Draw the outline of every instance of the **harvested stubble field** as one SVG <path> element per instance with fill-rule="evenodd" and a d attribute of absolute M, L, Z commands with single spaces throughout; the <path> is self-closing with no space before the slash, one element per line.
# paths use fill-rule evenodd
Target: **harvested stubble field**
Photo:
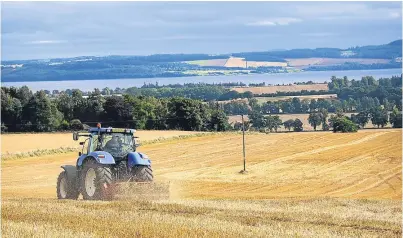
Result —
<path fill-rule="evenodd" d="M 268 101 L 272 102 L 279 101 L 291 100 L 295 97 L 300 99 L 302 102 L 302 100 L 321 99 L 337 99 L 337 94 L 326 94 L 322 95 L 312 95 L 294 96 L 287 96 L 269 97 L 253 97 L 255 98 L 259 101 L 257 102 L 261 104 L 268 102 Z"/>
<path fill-rule="evenodd" d="M 401 237 L 402 147 L 402 130 L 386 130 L 367 130 L 349 134 L 325 132 L 272 134 L 251 133 L 246 135 L 247 149 L 247 174 L 238 174 L 242 167 L 242 144 L 241 135 L 237 133 L 217 133 L 178 140 L 168 140 L 143 146 L 141 150 L 152 158 L 156 181 L 171 181 L 171 199 L 154 201 L 57 201 L 55 194 L 55 183 L 61 164 L 71 164 L 75 162 L 76 153 L 2 161 L 2 228 L 4 237 L 203 237 L 380 237 Z"/>
<path fill-rule="evenodd" d="M 273 86 L 251 87 L 235 87 L 230 90 L 232 90 L 236 91 L 239 93 L 243 93 L 249 91 L 253 93 L 254 94 L 273 94 L 279 92 L 298 92 L 304 90 L 313 91 L 311 90 L 319 91 L 321 90 L 328 91 L 328 84 L 324 83 L 318 83 L 318 84 L 296 85 L 287 85 Z"/>
<path fill-rule="evenodd" d="M 78 148 L 80 147 L 78 143 L 72 140 L 72 133 L 34 133 L 30 134 L 29 133 L 25 134 L 5 134 L 1 135 L 1 155 L 16 154 L 21 154 L 33 151 L 42 150 L 46 150 L 62 148 Z M 182 136 L 196 134 L 198 132 L 178 131 L 173 130 L 169 131 L 159 131 L 155 130 L 143 131 L 139 130 L 136 135 L 140 137 L 142 141 L 148 141 L 163 138 L 168 138 L 178 136 Z"/>
<path fill-rule="evenodd" d="M 267 102 L 271 102 L 282 101 L 291 100 L 295 97 L 300 99 L 301 101 L 305 100 L 318 99 L 337 99 L 337 94 L 325 94 L 323 95 L 314 95 L 294 96 L 287 96 L 267 97 L 254 97 L 260 105 L 261 105 Z M 224 104 L 236 101 L 239 102 L 243 102 L 247 103 L 250 101 L 246 98 L 238 98 L 236 99 L 217 101 L 217 102 L 221 104 Z"/>

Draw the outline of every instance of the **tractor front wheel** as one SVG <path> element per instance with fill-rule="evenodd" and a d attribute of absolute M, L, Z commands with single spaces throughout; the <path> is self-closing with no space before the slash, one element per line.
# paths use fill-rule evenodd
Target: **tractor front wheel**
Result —
<path fill-rule="evenodd" d="M 132 168 L 132 172 L 133 180 L 136 182 L 152 182 L 153 180 L 153 172 L 151 166 L 135 166 Z"/>
<path fill-rule="evenodd" d="M 83 195 L 83 199 L 88 200 L 108 200 L 112 199 L 113 195 L 113 186 L 112 184 L 113 180 L 112 171 L 110 167 L 98 164 L 93 161 L 88 161 L 84 166 L 81 172 L 80 182 L 81 194 Z"/>
<path fill-rule="evenodd" d="M 60 173 L 57 180 L 57 198 L 60 199 L 70 199 L 77 200 L 79 195 L 79 192 L 75 187 L 68 179 L 66 171 L 64 171 Z"/>

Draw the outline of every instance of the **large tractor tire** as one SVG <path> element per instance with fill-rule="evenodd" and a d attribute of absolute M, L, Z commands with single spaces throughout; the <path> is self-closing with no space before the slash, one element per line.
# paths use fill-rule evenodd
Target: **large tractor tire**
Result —
<path fill-rule="evenodd" d="M 78 190 L 68 179 L 66 171 L 64 171 L 60 173 L 57 180 L 57 198 L 60 199 L 70 199 L 77 200 L 79 195 L 79 191 Z"/>
<path fill-rule="evenodd" d="M 152 182 L 153 180 L 153 172 L 151 166 L 135 166 L 132 168 L 132 172 L 133 180 L 136 182 Z"/>
<path fill-rule="evenodd" d="M 111 200 L 113 197 L 113 176 L 111 168 L 108 166 L 98 164 L 93 161 L 89 161 L 84 164 L 81 172 L 80 181 L 80 186 L 81 194 L 83 195 L 83 199 L 88 200 Z"/>

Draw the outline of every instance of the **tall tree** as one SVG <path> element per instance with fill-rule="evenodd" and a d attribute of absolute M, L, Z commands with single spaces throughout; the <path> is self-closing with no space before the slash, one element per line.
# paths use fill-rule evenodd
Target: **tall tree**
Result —
<path fill-rule="evenodd" d="M 54 128 L 54 124 L 52 110 L 52 106 L 50 101 L 44 91 L 37 91 L 27 104 L 27 118 L 30 123 L 28 124 L 32 124 L 32 129 L 39 132 L 46 131 L 51 131 L 56 128 Z"/>
<path fill-rule="evenodd" d="M 74 106 L 73 101 L 71 96 L 70 96 L 66 93 L 61 93 L 56 100 L 57 102 L 57 107 L 59 111 L 63 113 L 64 116 L 67 121 L 71 121 L 73 119 L 74 115 Z"/>
<path fill-rule="evenodd" d="M 357 125 L 348 118 L 345 116 L 341 116 L 343 117 L 335 117 L 332 123 L 333 131 L 334 132 L 356 132 L 358 128 L 357 129 Z"/>
<path fill-rule="evenodd" d="M 309 122 L 313 127 L 316 132 L 317 125 L 318 127 L 322 122 L 322 118 L 321 113 L 313 112 L 314 113 L 310 113 L 308 119 Z"/>
<path fill-rule="evenodd" d="M 21 121 L 22 111 L 23 109 L 20 100 L 16 98 L 13 98 L 12 96 L 2 89 L 1 92 L 1 120 L 2 124 L 6 126 L 9 131 L 17 131 L 19 125 L 18 125 Z"/>
<path fill-rule="evenodd" d="M 388 123 L 388 115 L 387 111 L 380 106 L 376 107 L 375 107 L 370 110 L 370 115 L 372 124 L 377 126 L 379 128 L 380 126 L 383 127 Z"/>
<path fill-rule="evenodd" d="M 197 131 L 202 129 L 205 122 L 204 120 L 205 116 L 202 114 L 206 111 L 201 102 L 202 101 L 198 101 L 189 99 L 177 98 L 173 98 L 169 100 L 168 106 L 170 113 L 170 119 L 168 123 L 170 124 L 172 128 L 180 129 L 188 131 Z"/>
<path fill-rule="evenodd" d="M 16 96 L 19 100 L 20 101 L 22 106 L 25 106 L 31 98 L 33 95 L 32 91 L 26 86 L 23 86 L 17 90 L 17 94 Z"/>
<path fill-rule="evenodd" d="M 268 129 L 269 129 L 271 133 L 273 129 L 277 132 L 278 128 L 280 128 L 281 124 L 282 124 L 282 120 L 280 119 L 278 115 L 272 116 L 270 115 L 265 117 L 265 124 Z"/>
<path fill-rule="evenodd" d="M 290 119 L 288 120 L 283 123 L 285 128 L 289 130 L 289 131 L 293 128 L 294 124 L 294 120 L 292 119 Z"/>
<path fill-rule="evenodd" d="M 399 112 L 397 108 L 394 108 L 392 112 L 390 114 L 390 123 L 392 124 L 393 128 L 402 128 L 402 112 Z"/>
<path fill-rule="evenodd" d="M 295 114 L 296 113 L 298 113 L 302 112 L 301 103 L 300 99 L 296 97 L 295 96 L 292 100 L 292 105 L 294 109 Z"/>
<path fill-rule="evenodd" d="M 353 114 L 351 116 L 351 120 L 357 124 L 362 128 L 364 128 L 367 123 L 368 123 L 369 119 L 369 112 L 367 111 L 361 111 L 363 112 L 359 112 L 357 115 Z"/>
<path fill-rule="evenodd" d="M 322 130 L 327 131 L 329 130 L 329 126 L 327 122 L 328 112 L 328 110 L 323 108 L 319 110 L 321 117 Z"/>
<path fill-rule="evenodd" d="M 133 109 L 129 103 L 127 103 L 123 97 L 115 96 L 110 96 L 105 99 L 105 102 L 103 106 L 105 111 L 104 115 L 104 119 L 107 125 L 113 126 L 116 127 L 129 127 L 134 124 L 133 123 Z"/>
<path fill-rule="evenodd" d="M 72 95 L 73 113 L 73 118 L 75 119 L 82 118 L 84 115 L 85 117 L 85 110 L 87 107 L 86 102 L 87 102 L 83 97 L 83 95 L 81 91 L 77 89 L 75 89 L 72 91 Z"/>
<path fill-rule="evenodd" d="M 257 112 L 253 111 L 249 116 L 249 119 L 253 127 L 258 129 L 267 127 L 266 126 L 266 121 L 263 115 L 259 112 Z"/>
<path fill-rule="evenodd" d="M 297 118 L 297 119 L 294 120 L 294 123 L 293 128 L 294 126 L 294 131 L 299 132 L 303 131 L 303 124 L 301 120 Z"/>
<path fill-rule="evenodd" d="M 230 126 L 228 122 L 228 118 L 223 111 L 215 110 L 212 113 L 211 118 L 208 124 L 209 124 L 209 130 L 216 131 L 224 131 L 228 130 Z"/>
<path fill-rule="evenodd" d="M 317 100 L 315 99 L 311 99 L 309 106 L 310 112 L 316 111 L 317 107 L 318 109 Z"/>

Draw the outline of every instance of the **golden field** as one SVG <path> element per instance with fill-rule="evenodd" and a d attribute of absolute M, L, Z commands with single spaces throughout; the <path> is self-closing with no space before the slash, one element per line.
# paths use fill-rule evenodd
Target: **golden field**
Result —
<path fill-rule="evenodd" d="M 321 99 L 335 99 L 337 98 L 337 94 L 326 94 L 322 95 L 314 95 L 294 96 L 286 96 L 266 97 L 254 97 L 260 105 L 261 105 L 267 102 L 271 102 L 282 101 L 291 100 L 295 97 L 300 99 L 302 102 L 302 100 Z M 217 103 L 224 104 L 236 101 L 239 102 L 244 102 L 248 103 L 250 101 L 246 98 L 239 98 L 235 99 L 218 101 L 217 102 Z"/>
<path fill-rule="evenodd" d="M 279 101 L 292 100 L 295 96 L 295 98 L 299 98 L 301 101 L 309 99 L 309 100 L 314 99 L 337 99 L 337 94 L 325 94 L 323 95 L 312 95 L 294 96 L 285 96 L 267 97 L 255 97 L 253 98 L 257 99 L 260 104 L 262 104 L 270 101 L 272 102 Z"/>
<path fill-rule="evenodd" d="M 77 142 L 73 141 L 72 133 L 34 133 L 30 134 L 29 133 L 25 134 L 1 134 L 1 154 L 14 153 L 28 152 L 33 150 L 50 149 L 56 149 L 62 147 L 80 147 Z M 198 132 L 176 131 L 175 130 L 169 131 L 159 131 L 155 130 L 143 131 L 139 130 L 135 133 L 142 141 L 146 141 L 153 140 L 161 138 L 168 138 L 178 136 L 195 134 Z"/>
<path fill-rule="evenodd" d="M 157 182 L 171 182 L 171 199 L 152 201 L 57 201 L 56 196 L 56 179 L 62 164 L 75 164 L 77 153 L 69 153 L 61 155 L 2 161 L 2 228 L 4 237 L 203 237 L 401 237 L 402 147 L 402 131 L 398 129 L 381 130 L 368 130 L 345 134 L 326 132 L 265 134 L 251 133 L 246 135 L 247 174 L 239 174 L 242 167 L 242 138 L 240 133 L 217 133 L 178 140 L 168 140 L 142 146 L 139 150 L 148 154 L 153 161 L 154 176 Z"/>
<path fill-rule="evenodd" d="M 253 87 L 235 87 L 231 89 L 236 91 L 240 93 L 245 93 L 243 92 L 249 91 L 253 93 L 254 94 L 264 94 L 280 92 L 298 92 L 303 90 L 307 90 L 309 91 L 314 90 L 318 91 L 321 90 L 328 91 L 328 84 L 318 83 L 319 84 L 298 85 L 289 85 L 273 86 Z"/>

